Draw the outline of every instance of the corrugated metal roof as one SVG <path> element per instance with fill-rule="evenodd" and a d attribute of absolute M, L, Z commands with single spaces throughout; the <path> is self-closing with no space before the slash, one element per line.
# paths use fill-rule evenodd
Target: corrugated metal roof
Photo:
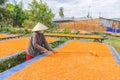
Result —
<path fill-rule="evenodd" d="M 52 20 L 56 22 L 57 21 L 74 21 L 85 20 L 89 20 L 93 18 L 88 18 L 84 17 L 76 18 L 69 17 L 66 17 L 62 18 L 56 18 Z"/>
<path fill-rule="evenodd" d="M 116 18 L 112 19 L 115 20 L 120 21 L 120 18 Z"/>
<path fill-rule="evenodd" d="M 120 28 L 120 18 L 106 19 L 108 18 L 100 18 L 100 25 L 103 26 L 115 28 Z"/>
<path fill-rule="evenodd" d="M 115 21 L 120 21 L 120 18 L 106 18 L 100 17 L 100 19 L 103 19 Z"/>
<path fill-rule="evenodd" d="M 58 18 L 52 20 L 54 21 L 73 21 L 73 19 L 69 17 L 64 17 L 66 18 Z"/>

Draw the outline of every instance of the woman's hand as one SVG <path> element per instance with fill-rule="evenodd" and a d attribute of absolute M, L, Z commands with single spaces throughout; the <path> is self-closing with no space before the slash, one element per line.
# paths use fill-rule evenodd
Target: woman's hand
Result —
<path fill-rule="evenodd" d="M 46 50 L 45 48 L 44 50 L 40 52 L 44 53 L 48 52 L 47 48 Z"/>
<path fill-rule="evenodd" d="M 54 50 L 51 51 L 55 54 L 58 53 Z"/>

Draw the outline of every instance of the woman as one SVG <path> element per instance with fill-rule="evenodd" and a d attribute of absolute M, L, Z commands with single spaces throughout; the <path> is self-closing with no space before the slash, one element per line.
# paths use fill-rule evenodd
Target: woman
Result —
<path fill-rule="evenodd" d="M 55 52 L 53 50 L 49 45 L 45 38 L 44 33 L 43 35 L 44 30 L 48 29 L 46 26 L 40 23 L 39 23 L 33 28 L 31 37 L 28 47 L 26 56 L 26 60 L 29 60 L 36 56 L 38 56 L 38 55 L 43 53 L 44 52 L 48 52 L 48 50 L 51 51 Z"/>

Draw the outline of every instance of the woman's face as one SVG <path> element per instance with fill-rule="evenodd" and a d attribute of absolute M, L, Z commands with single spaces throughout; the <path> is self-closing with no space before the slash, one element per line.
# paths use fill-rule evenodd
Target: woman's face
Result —
<path fill-rule="evenodd" d="M 44 31 L 45 30 L 40 30 L 39 33 L 43 33 Z"/>

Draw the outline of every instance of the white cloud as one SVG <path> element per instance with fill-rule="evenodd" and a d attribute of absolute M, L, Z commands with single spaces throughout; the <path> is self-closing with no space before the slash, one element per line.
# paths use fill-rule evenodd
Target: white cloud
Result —
<path fill-rule="evenodd" d="M 67 18 L 68 16 L 71 17 L 73 16 L 78 17 L 82 17 L 87 15 L 88 11 L 90 11 L 90 14 L 94 17 L 99 17 L 99 14 L 101 11 L 101 15 L 104 17 L 110 18 L 119 17 L 120 19 L 120 7 L 119 3 L 120 5 L 120 0 L 43 0 L 53 11 L 56 15 L 56 17 L 59 17 L 59 8 L 62 7 L 64 8 L 64 13 Z M 24 8 L 28 8 L 28 3 L 29 3 L 33 0 L 23 0 L 24 2 Z M 17 0 L 19 1 L 21 0 Z M 89 7 L 90 5 L 90 9 Z"/>

